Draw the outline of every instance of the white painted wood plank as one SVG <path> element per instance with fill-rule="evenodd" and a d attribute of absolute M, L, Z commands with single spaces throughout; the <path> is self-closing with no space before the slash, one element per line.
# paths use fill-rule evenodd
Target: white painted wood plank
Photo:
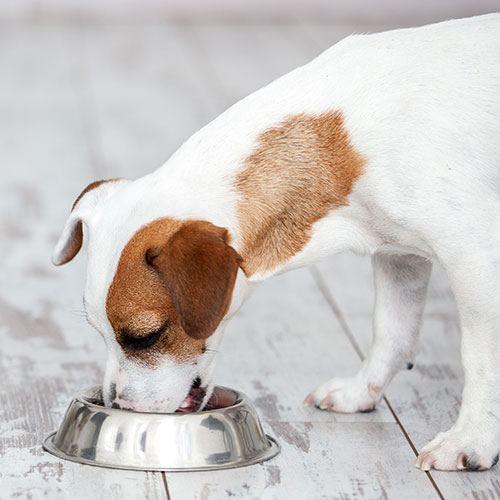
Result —
<path fill-rule="evenodd" d="M 336 421 L 341 422 L 375 420 L 381 422 L 395 422 L 384 404 L 372 418 L 366 414 L 354 415 L 331 414 L 302 407 L 301 403 L 307 394 L 317 386 L 332 377 L 348 375 L 354 366 L 358 366 L 360 361 L 344 334 L 340 325 L 307 270 L 297 270 L 267 281 L 260 285 L 229 325 L 219 350 L 217 365 L 217 381 L 239 389 L 248 394 L 255 403 L 263 420 L 268 421 L 276 420 L 289 422 L 312 421 Z"/>
<path fill-rule="evenodd" d="M 57 26 L 48 27 L 35 24 L 30 25 L 4 24 L 0 30 L 0 63 L 2 67 L 2 77 L 0 81 L 0 100 L 13 102 L 21 106 L 28 104 L 35 105 L 66 100 L 73 97 L 69 86 L 64 47 L 62 43 L 60 31 Z M 48 64 L 45 55 L 45 49 L 50 56 L 52 64 Z"/>
<path fill-rule="evenodd" d="M 268 84 L 277 78 L 303 64 L 308 62 L 309 56 L 296 48 L 290 41 L 287 33 L 291 28 L 287 26 L 265 25 L 250 26 L 240 25 L 236 26 L 215 24 L 208 25 L 192 25 L 191 31 L 194 43 L 198 44 L 213 72 L 214 78 L 219 84 L 214 91 L 223 91 L 226 105 L 232 104 L 258 89 Z"/>
<path fill-rule="evenodd" d="M 70 311 L 81 308 L 84 261 L 81 257 L 64 269 L 57 270 L 50 265 L 50 253 L 73 200 L 91 174 L 76 99 L 71 89 L 63 38 L 56 27 L 21 27 L 1 30 L 0 67 L 5 76 L 0 82 L 0 150 L 2 170 L 0 205 L 0 226 L 2 233 L 0 276 L 0 377 L 2 381 L 0 395 L 0 497 L 5 498 L 95 498 L 99 499 L 128 498 L 167 498 L 161 475 L 100 469 L 64 462 L 42 451 L 41 443 L 44 436 L 57 427 L 71 398 L 84 387 L 101 380 L 105 356 L 102 339 Z"/>
<path fill-rule="evenodd" d="M 72 35 L 74 51 L 79 55 L 78 63 L 86 66 L 89 78 L 82 85 L 82 91 L 88 93 L 94 105 L 95 123 L 100 139 L 101 155 L 109 176 L 140 177 L 161 166 L 184 141 L 219 111 L 213 108 L 213 100 L 202 84 L 205 78 L 202 67 L 199 71 L 192 59 L 192 48 L 177 28 L 161 25 L 127 26 L 86 26 Z"/>
<path fill-rule="evenodd" d="M 324 276 L 325 280 L 335 294 L 335 299 L 345 316 L 367 315 L 371 317 L 374 301 L 373 276 L 370 257 L 357 255 L 347 252 L 332 257 L 321 263 L 318 267 L 319 272 Z M 448 281 L 445 271 L 439 265 L 435 263 L 432 275 L 432 285 L 429 289 L 428 298 L 425 309 L 426 315 L 439 316 L 446 315 L 456 317 L 456 309 L 452 293 L 449 288 Z"/>
<path fill-rule="evenodd" d="M 410 500 L 439 499 L 438 495 L 426 477 L 410 465 L 413 453 L 403 441 L 403 437 L 396 424 L 356 422 L 338 424 L 334 422 L 298 423 L 276 422 L 274 426 L 269 426 L 282 445 L 282 453 L 267 463 L 249 467 L 212 473 L 198 473 L 194 476 L 186 473 L 168 474 L 168 481 L 172 500 L 187 498 L 195 500 L 217 500 L 223 498 L 279 500 L 358 499 L 401 499 Z"/>
<path fill-rule="evenodd" d="M 221 103 L 226 107 L 236 102 L 281 74 L 265 65 L 268 60 L 267 47 L 262 46 L 258 37 L 260 27 L 248 26 L 216 25 L 193 25 L 190 29 L 192 41 L 198 48 L 201 55 L 206 58 L 206 64 L 212 71 L 213 82 L 211 86 Z"/>

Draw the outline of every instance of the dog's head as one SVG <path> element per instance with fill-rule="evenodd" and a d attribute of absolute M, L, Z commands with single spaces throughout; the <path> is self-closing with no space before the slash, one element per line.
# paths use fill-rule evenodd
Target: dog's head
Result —
<path fill-rule="evenodd" d="M 145 214 L 144 193 L 137 195 L 132 182 L 124 180 L 98 181 L 88 186 L 77 199 L 53 254 L 53 264 L 60 265 L 71 260 L 81 248 L 84 224 L 88 237 L 88 260 L 84 304 L 89 321 L 104 337 L 109 353 L 103 388 L 105 405 L 145 411 L 173 412 L 179 408 L 186 411 L 199 408 L 210 397 L 213 350 L 217 345 L 221 323 L 230 305 L 241 258 L 230 245 L 228 231 L 203 220 L 182 220 L 170 217 L 147 218 Z"/>

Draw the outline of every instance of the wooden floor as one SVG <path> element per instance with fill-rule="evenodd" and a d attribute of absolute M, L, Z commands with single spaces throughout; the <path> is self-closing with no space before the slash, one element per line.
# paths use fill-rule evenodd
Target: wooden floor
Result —
<path fill-rule="evenodd" d="M 459 357 L 459 334 L 455 306 L 443 271 L 434 271 L 422 335 L 421 350 L 414 369 L 397 376 L 376 413 L 342 415 L 301 408 L 301 401 L 310 390 L 330 377 L 355 373 L 370 343 L 373 290 L 369 259 L 346 254 L 337 256 L 316 267 L 295 271 L 262 284 L 231 324 L 221 348 L 216 381 L 245 391 L 255 404 L 267 432 L 279 439 L 283 453 L 267 463 L 242 469 L 218 472 L 165 474 L 107 470 L 65 462 L 46 454 L 41 447 L 42 438 L 58 425 L 72 396 L 85 386 L 101 382 L 105 357 L 102 338 L 84 322 L 81 312 L 86 258 L 82 255 L 61 269 L 50 266 L 50 253 L 76 195 L 92 180 L 121 176 L 136 178 L 156 168 L 192 133 L 232 103 L 281 74 L 305 62 L 348 33 L 372 31 L 373 27 L 306 23 L 297 21 L 277 25 L 172 23 L 146 24 L 25 23 L 0 26 L 0 477 L 0 498 L 45 499 L 298 499 L 500 499 L 500 469 L 478 473 L 424 473 L 412 467 L 417 452 L 439 431 L 447 429 L 458 415 L 463 377 Z"/>

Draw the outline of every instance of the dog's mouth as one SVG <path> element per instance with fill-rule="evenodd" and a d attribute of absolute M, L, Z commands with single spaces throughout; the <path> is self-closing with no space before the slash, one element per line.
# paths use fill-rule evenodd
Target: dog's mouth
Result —
<path fill-rule="evenodd" d="M 207 392 L 207 388 L 201 386 L 201 380 L 198 376 L 193 382 L 190 389 L 188 394 L 180 406 L 177 412 L 188 413 L 200 411 L 207 405 L 208 401 L 206 401 Z"/>

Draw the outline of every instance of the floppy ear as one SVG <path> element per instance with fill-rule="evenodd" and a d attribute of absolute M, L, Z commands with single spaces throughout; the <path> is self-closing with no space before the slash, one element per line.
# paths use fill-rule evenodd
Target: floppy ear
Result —
<path fill-rule="evenodd" d="M 204 339 L 213 334 L 229 307 L 238 269 L 242 259 L 238 254 L 227 242 L 229 237 L 227 230 L 205 221 L 193 221 L 187 223 L 171 237 L 163 248 L 152 248 L 147 251 L 146 257 L 149 263 L 154 266 L 161 275 L 171 295 L 177 310 L 182 328 L 191 338 Z"/>
<path fill-rule="evenodd" d="M 66 263 L 73 259 L 80 249 L 82 245 L 83 235 L 82 224 L 97 206 L 101 202 L 108 197 L 125 182 L 130 182 L 123 179 L 113 179 L 109 180 L 102 180 L 91 183 L 82 191 L 75 201 L 72 207 L 71 213 L 66 223 L 62 233 L 54 249 L 52 256 L 52 261 L 54 265 L 61 265 Z"/>

